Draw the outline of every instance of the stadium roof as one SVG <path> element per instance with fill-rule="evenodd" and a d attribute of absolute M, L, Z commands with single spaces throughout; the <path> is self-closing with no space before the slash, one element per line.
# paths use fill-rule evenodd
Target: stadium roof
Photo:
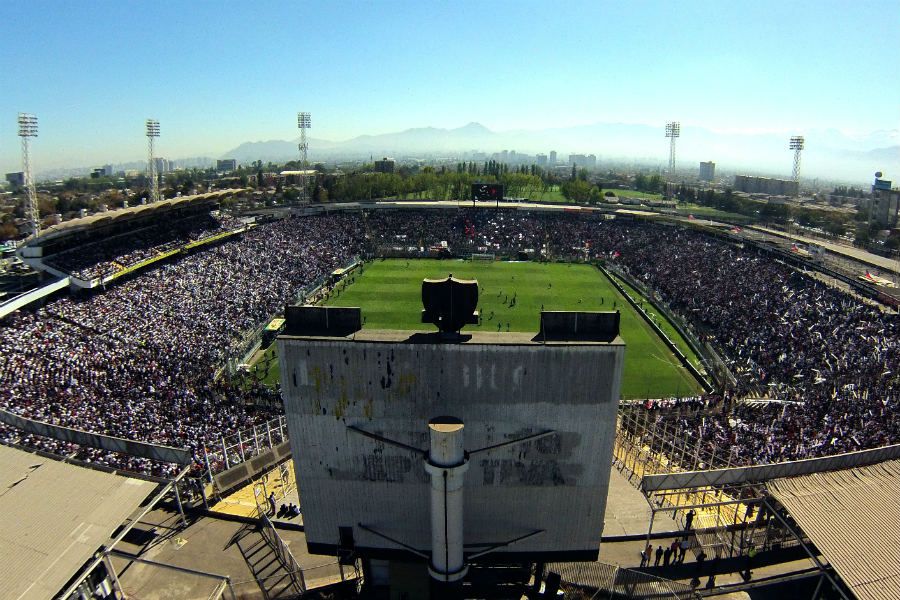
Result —
<path fill-rule="evenodd" d="M 767 484 L 769 491 L 786 507 L 793 518 L 828 561 L 859 600 L 895 600 L 900 597 L 900 561 L 897 557 L 900 546 L 900 459 L 868 466 L 774 480 Z"/>
<path fill-rule="evenodd" d="M 29 244 L 38 245 L 42 242 L 57 238 L 67 234 L 117 222 L 183 207 L 190 205 L 217 200 L 241 191 L 243 189 L 227 189 L 218 191 L 163 200 L 152 204 L 145 204 L 98 213 L 88 216 L 69 220 L 42 230 L 41 235 Z"/>
<path fill-rule="evenodd" d="M 23 600 L 52 598 L 83 566 L 125 520 L 158 487 L 156 483 L 77 466 L 54 459 L 0 445 L 0 535 L 0 588 L 3 596 Z"/>

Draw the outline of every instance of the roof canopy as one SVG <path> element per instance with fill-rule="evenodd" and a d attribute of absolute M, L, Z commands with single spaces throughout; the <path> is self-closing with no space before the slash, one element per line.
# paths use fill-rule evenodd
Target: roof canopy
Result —
<path fill-rule="evenodd" d="M 0 445 L 0 516 L 0 566 L 0 585 L 5 597 L 26 600 L 52 598 L 109 539 L 112 533 L 158 487 L 156 483 L 77 466 L 54 459 Z"/>
<path fill-rule="evenodd" d="M 42 230 L 41 235 L 29 243 L 35 245 L 39 245 L 43 242 L 59 238 L 72 233 L 131 219 L 137 218 L 198 204 L 215 201 L 244 190 L 240 189 L 226 189 L 207 193 L 162 200 L 156 203 L 140 205 L 103 212 L 84 217 L 69 220 Z"/>
<path fill-rule="evenodd" d="M 827 559 L 856 597 L 862 600 L 895 600 L 900 597 L 900 560 L 896 557 L 900 543 L 900 459 L 868 466 L 774 480 L 767 484 L 768 489 L 787 509 L 798 524 Z"/>

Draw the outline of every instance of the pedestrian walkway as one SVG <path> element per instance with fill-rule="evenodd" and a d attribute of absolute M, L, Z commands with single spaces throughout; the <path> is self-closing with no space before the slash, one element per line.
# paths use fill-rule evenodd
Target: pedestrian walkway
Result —
<path fill-rule="evenodd" d="M 292 458 L 284 462 L 215 503 L 209 506 L 212 513 L 249 518 L 258 518 L 257 505 L 262 506 L 264 511 L 269 509 L 268 500 L 270 494 L 274 493 L 276 504 L 279 508 L 283 504 L 293 504 L 297 506 L 301 506 L 294 475 Z M 272 521 L 303 525 L 302 515 L 294 518 L 280 517 L 272 517 Z"/>
<path fill-rule="evenodd" d="M 628 536 L 646 536 L 650 519 L 651 509 L 644 495 L 627 481 L 626 477 L 614 466 L 611 470 L 608 492 L 603 533 L 604 538 Z M 654 528 L 659 531 L 672 531 L 681 529 L 668 514 L 658 513 L 654 521 Z"/>
<path fill-rule="evenodd" d="M 187 527 L 183 526 L 179 514 L 169 509 L 156 509 L 145 516 L 116 548 L 125 555 L 112 557 L 122 586 L 128 598 L 140 598 L 144 600 L 166 600 L 174 598 L 197 600 L 209 598 L 217 582 L 211 578 L 135 562 L 129 559 L 129 555 L 159 563 L 221 576 L 228 576 L 237 597 L 248 600 L 267 600 L 297 597 L 296 590 L 290 586 L 285 567 L 270 545 L 266 543 L 259 526 L 208 517 L 191 518 Z M 311 590 L 357 577 L 354 567 L 340 566 L 334 556 L 317 555 L 308 553 L 305 532 L 279 529 L 278 533 L 302 573 L 303 589 Z"/>
<path fill-rule="evenodd" d="M 803 575 L 813 573 L 815 566 L 799 546 L 757 553 L 751 563 L 746 556 L 718 559 L 714 556 L 704 556 L 704 560 L 697 561 L 702 548 L 693 544 L 687 549 L 683 560 L 679 560 L 680 548 L 677 553 L 671 550 L 673 542 L 677 544 L 683 540 L 683 535 L 651 540 L 651 557 L 649 563 L 642 566 L 642 554 L 647 544 L 646 540 L 624 542 L 602 543 L 600 550 L 600 561 L 693 586 L 702 592 L 709 584 L 716 588 L 794 574 Z M 665 549 L 670 549 L 667 563 Z M 661 550 L 657 563 L 657 549 Z"/>

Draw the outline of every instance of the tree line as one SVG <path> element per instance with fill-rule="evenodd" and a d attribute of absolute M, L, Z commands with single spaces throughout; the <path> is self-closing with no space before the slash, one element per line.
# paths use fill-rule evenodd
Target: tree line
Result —
<path fill-rule="evenodd" d="M 417 172 L 379 173 L 367 172 L 355 172 L 342 175 L 319 174 L 311 197 L 315 201 L 356 201 L 394 198 L 399 199 L 468 200 L 471 195 L 471 186 L 475 183 L 500 183 L 504 185 L 505 195 L 511 197 L 537 198 L 548 191 L 550 186 L 538 175 L 523 172 L 517 168 L 499 165 L 487 165 L 487 173 L 480 169 L 474 172 L 467 166 L 458 165 L 456 169 L 425 167 Z"/>

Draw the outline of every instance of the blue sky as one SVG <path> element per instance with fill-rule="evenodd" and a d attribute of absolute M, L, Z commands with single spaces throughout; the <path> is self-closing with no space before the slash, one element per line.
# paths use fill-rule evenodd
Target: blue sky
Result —
<path fill-rule="evenodd" d="M 475 120 L 494 130 L 533 129 L 598 122 L 662 123 L 670 119 L 713 129 L 794 131 L 832 127 L 854 134 L 900 126 L 900 85 L 897 68 L 896 26 L 900 21 L 900 1 L 799 1 L 561 2 L 461 1 L 447 2 L 181 2 L 4 0 L 0 42 L 0 171 L 18 170 L 20 158 L 15 122 L 17 111 L 34 112 L 40 119 L 40 137 L 34 144 L 35 166 L 80 166 L 140 159 L 144 154 L 143 119 L 152 116 L 161 122 L 160 154 L 171 158 L 220 154 L 244 141 L 295 138 L 297 110 L 313 113 L 313 137 L 335 140 L 420 126 L 456 127 Z"/>

